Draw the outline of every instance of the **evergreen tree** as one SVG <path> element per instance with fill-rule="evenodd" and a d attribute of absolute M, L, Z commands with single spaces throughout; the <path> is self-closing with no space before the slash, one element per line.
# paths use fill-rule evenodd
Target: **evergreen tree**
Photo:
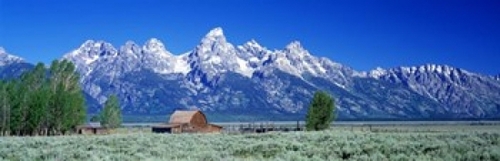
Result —
<path fill-rule="evenodd" d="M 306 129 L 310 131 L 314 131 L 323 130 L 329 128 L 330 124 L 335 118 L 334 111 L 335 113 L 334 99 L 329 96 L 329 94 L 323 91 L 319 91 L 315 92 L 314 96 L 310 104 L 306 117 Z"/>
<path fill-rule="evenodd" d="M 110 95 L 106 101 L 103 109 L 100 114 L 100 120 L 101 126 L 108 128 L 116 128 L 120 126 L 122 122 L 120 105 L 119 104 L 118 98 L 114 95 Z"/>

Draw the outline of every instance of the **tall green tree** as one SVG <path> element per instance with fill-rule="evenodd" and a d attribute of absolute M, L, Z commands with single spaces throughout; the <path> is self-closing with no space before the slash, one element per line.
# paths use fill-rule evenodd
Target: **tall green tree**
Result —
<path fill-rule="evenodd" d="M 25 77 L 26 78 L 21 78 L 21 82 L 20 80 L 16 85 L 16 93 L 14 93 L 15 97 L 13 100 L 15 102 L 14 107 L 12 111 L 13 120 L 11 122 L 15 123 L 14 124 L 13 130 L 14 134 L 19 135 L 27 135 L 28 120 L 28 116 L 30 108 L 29 103 L 29 96 L 31 93 L 31 91 L 29 91 L 29 87 L 25 84 L 26 82 L 24 81 L 29 74 L 25 74 L 21 77 Z"/>
<path fill-rule="evenodd" d="M 104 107 L 100 114 L 100 120 L 101 126 L 108 128 L 116 128 L 120 126 L 122 122 L 121 110 L 117 96 L 113 94 L 109 96 L 105 103 Z"/>
<path fill-rule="evenodd" d="M 51 97 L 49 103 L 49 109 L 50 117 L 47 118 L 48 132 L 51 134 L 63 134 L 73 129 L 78 125 L 84 123 L 86 115 L 86 110 L 84 97 L 79 81 L 79 74 L 75 71 L 76 69 L 74 65 L 68 60 L 61 60 L 63 61 L 54 60 L 51 65 L 50 70 L 49 85 L 49 89 Z"/>
<path fill-rule="evenodd" d="M 10 127 L 10 115 L 11 105 L 10 101 L 8 88 L 9 84 L 9 82 L 4 81 L 0 81 L 0 136 L 8 135 Z"/>
<path fill-rule="evenodd" d="M 308 111 L 306 115 L 306 129 L 309 131 L 317 131 L 326 129 L 330 127 L 330 123 L 335 119 L 335 106 L 334 99 L 327 93 L 323 91 L 318 91 L 316 92 L 315 92 L 314 96 L 309 106 Z"/>
<path fill-rule="evenodd" d="M 19 80 L 11 80 L 13 81 L 9 81 L 7 86 L 6 86 L 8 94 L 8 100 L 10 108 L 9 111 L 10 111 L 8 127 L 9 131 L 7 132 L 11 135 L 20 135 L 22 124 L 23 121 L 21 115 L 22 110 L 20 109 L 20 105 L 23 91 L 22 91 Z"/>
<path fill-rule="evenodd" d="M 38 63 L 34 69 L 24 74 L 21 80 L 22 84 L 27 88 L 26 95 L 28 101 L 26 103 L 28 106 L 26 122 L 26 125 L 23 130 L 26 135 L 32 135 L 39 134 L 41 130 L 44 125 L 44 121 L 47 114 L 47 109 L 49 104 L 48 100 L 50 99 L 50 94 L 47 87 L 48 80 L 47 77 L 47 70 L 43 63 Z"/>

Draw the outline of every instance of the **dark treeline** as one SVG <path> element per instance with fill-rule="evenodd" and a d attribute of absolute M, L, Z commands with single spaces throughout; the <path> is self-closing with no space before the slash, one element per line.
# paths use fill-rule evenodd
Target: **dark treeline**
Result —
<path fill-rule="evenodd" d="M 70 62 L 66 60 L 60 61 L 54 60 L 48 70 L 43 63 L 38 63 L 33 69 L 22 74 L 20 78 L 0 81 L 0 135 L 16 135 L 20 136 L 29 135 L 58 135 L 65 134 L 74 130 L 77 125 L 84 123 L 86 116 L 86 110 L 84 97 L 79 82 L 79 76 L 75 71 L 75 66 Z"/>

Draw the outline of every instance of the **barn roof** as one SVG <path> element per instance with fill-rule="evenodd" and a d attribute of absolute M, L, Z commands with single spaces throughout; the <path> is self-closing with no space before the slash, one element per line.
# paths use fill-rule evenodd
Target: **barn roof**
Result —
<path fill-rule="evenodd" d="M 206 118 L 204 114 L 200 111 L 198 110 L 186 111 L 176 110 L 170 117 L 169 123 L 172 124 L 181 124 L 190 123 L 190 122 L 195 115 L 195 114 L 200 113 L 204 118 L 206 121 Z"/>

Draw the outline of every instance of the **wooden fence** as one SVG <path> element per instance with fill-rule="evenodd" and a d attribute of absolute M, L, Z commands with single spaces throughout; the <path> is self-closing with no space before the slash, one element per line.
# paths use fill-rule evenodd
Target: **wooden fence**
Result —
<path fill-rule="evenodd" d="M 290 124 L 275 124 L 272 122 L 263 122 L 255 123 L 257 122 L 246 123 L 232 124 L 223 126 L 223 132 L 226 133 L 263 133 L 276 131 L 277 132 L 281 132 L 300 131 L 304 131 L 305 129 L 304 125 L 297 121 L 298 122 L 294 125 Z"/>

